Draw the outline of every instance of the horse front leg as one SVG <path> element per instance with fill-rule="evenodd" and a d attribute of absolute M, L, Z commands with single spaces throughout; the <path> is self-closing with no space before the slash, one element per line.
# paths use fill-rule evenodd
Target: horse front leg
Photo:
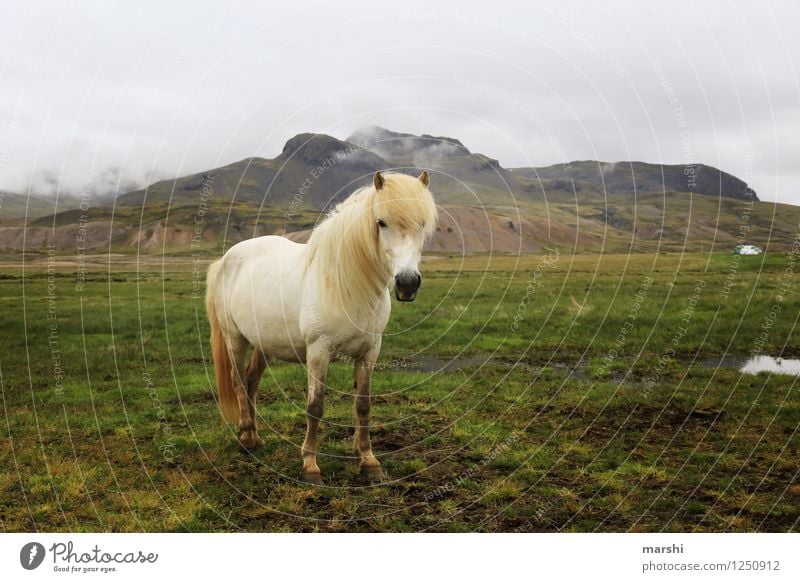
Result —
<path fill-rule="evenodd" d="M 317 461 L 318 443 L 318 428 L 324 412 L 324 389 L 330 360 L 330 356 L 325 346 L 321 342 L 309 346 L 307 353 L 308 388 L 307 403 L 307 428 L 302 448 L 302 456 L 303 464 L 301 479 L 306 482 L 317 485 L 324 484 Z"/>
<path fill-rule="evenodd" d="M 385 476 L 379 462 L 373 453 L 369 431 L 369 418 L 371 406 L 371 375 L 380 349 L 378 345 L 363 358 L 356 361 L 354 378 L 355 392 L 355 418 L 356 422 L 354 439 L 356 453 L 359 457 L 361 472 L 370 482 L 383 481 Z"/>

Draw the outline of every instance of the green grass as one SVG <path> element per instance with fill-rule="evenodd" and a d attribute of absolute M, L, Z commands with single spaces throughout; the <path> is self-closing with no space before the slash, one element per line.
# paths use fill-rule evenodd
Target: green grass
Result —
<path fill-rule="evenodd" d="M 429 257 L 418 301 L 394 306 L 374 384 L 373 445 L 392 479 L 385 485 L 362 484 L 352 454 L 352 377 L 345 364 L 334 364 L 330 375 L 320 462 L 329 487 L 320 489 L 297 484 L 304 427 L 304 368 L 278 364 L 267 371 L 259 396 L 260 431 L 267 444 L 250 456 L 239 451 L 233 428 L 222 424 L 214 399 L 202 298 L 193 295 L 192 261 L 145 262 L 137 273 L 130 264 L 108 267 L 90 262 L 83 289 L 76 290 L 74 265 L 57 266 L 49 276 L 43 263 L 0 274 L 1 381 L 4 437 L 0 442 L 0 523 L 5 531 L 759 531 L 797 530 L 800 501 L 797 427 L 800 423 L 796 379 L 789 376 L 743 376 L 736 369 L 709 365 L 723 355 L 744 357 L 760 344 L 771 355 L 797 355 L 798 281 L 787 271 L 791 257 L 773 252 L 763 257 L 652 255 L 486 257 Z M 470 356 L 474 365 L 446 372 L 425 372 L 424 357 L 446 360 Z M 784 296 L 779 316 L 769 318 L 778 293 Z M 63 371 L 61 386 L 54 377 L 54 356 Z"/>

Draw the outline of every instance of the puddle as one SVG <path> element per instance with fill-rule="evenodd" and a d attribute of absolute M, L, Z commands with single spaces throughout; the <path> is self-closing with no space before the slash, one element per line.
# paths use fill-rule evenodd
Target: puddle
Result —
<path fill-rule="evenodd" d="M 747 360 L 746 359 L 728 356 L 720 356 L 722 357 L 717 357 L 706 359 L 700 362 L 699 365 L 704 368 L 738 369 L 744 365 Z M 687 360 L 687 365 L 691 363 L 691 360 Z"/>
<path fill-rule="evenodd" d="M 800 359 L 793 359 L 775 358 L 768 356 L 755 356 L 745 361 L 739 371 L 748 374 L 757 374 L 763 372 L 768 372 L 776 374 L 780 374 L 800 376 Z"/>
<path fill-rule="evenodd" d="M 750 358 L 741 358 L 727 356 L 705 360 L 700 364 L 704 367 L 711 368 L 736 369 L 742 373 L 755 375 L 762 372 L 769 372 L 775 374 L 780 374 L 800 376 L 800 359 L 777 358 L 769 356 L 754 356 Z"/>
<path fill-rule="evenodd" d="M 404 360 L 406 370 L 410 371 L 429 372 L 450 372 L 483 365 L 490 360 L 486 357 L 458 357 L 450 359 L 431 357 L 433 356 L 420 356 Z"/>

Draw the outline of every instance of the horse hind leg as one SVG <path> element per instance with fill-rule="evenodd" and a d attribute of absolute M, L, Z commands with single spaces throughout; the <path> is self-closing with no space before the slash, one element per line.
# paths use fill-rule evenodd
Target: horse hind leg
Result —
<path fill-rule="evenodd" d="M 243 337 L 229 339 L 229 345 L 231 360 L 231 375 L 233 390 L 237 400 L 239 412 L 238 437 L 241 446 L 247 450 L 251 450 L 260 444 L 255 428 L 255 419 L 251 412 L 251 401 L 248 390 L 250 369 L 245 370 L 249 345 Z"/>
<path fill-rule="evenodd" d="M 265 444 L 262 438 L 258 434 L 256 407 L 256 397 L 259 384 L 268 363 L 267 356 L 255 348 L 251 360 L 245 374 L 245 378 L 247 387 L 247 392 L 249 413 L 252 424 L 252 432 L 247 438 L 254 443 L 254 446 L 262 446 Z"/>

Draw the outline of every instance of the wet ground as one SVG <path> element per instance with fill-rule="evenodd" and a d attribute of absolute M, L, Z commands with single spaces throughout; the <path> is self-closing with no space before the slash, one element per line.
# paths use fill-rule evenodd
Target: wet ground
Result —
<path fill-rule="evenodd" d="M 505 359 L 493 359 L 489 357 L 464 357 L 442 358 L 427 356 L 413 356 L 401 359 L 403 368 L 407 371 L 413 371 L 434 373 L 455 371 L 481 367 L 487 364 L 514 366 L 524 366 L 534 368 L 548 367 L 564 371 L 582 379 L 586 377 L 590 362 L 583 360 L 572 362 L 536 362 L 528 360 L 513 361 Z M 737 369 L 744 374 L 752 374 L 767 373 L 800 376 L 800 359 L 776 357 L 759 355 L 747 358 L 728 356 L 705 359 L 699 362 L 689 359 L 678 360 L 689 366 L 698 365 L 704 368 L 727 369 Z"/>

